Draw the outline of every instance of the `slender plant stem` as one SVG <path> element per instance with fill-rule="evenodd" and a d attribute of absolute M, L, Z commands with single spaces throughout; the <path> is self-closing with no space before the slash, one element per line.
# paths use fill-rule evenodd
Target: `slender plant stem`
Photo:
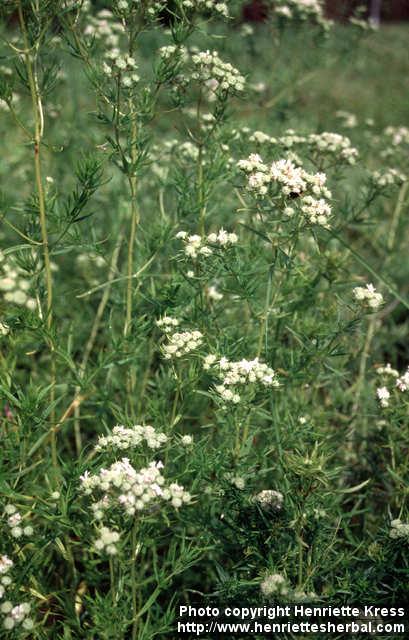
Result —
<path fill-rule="evenodd" d="M 112 556 L 110 556 L 109 560 L 110 580 L 111 594 L 112 600 L 112 604 L 115 605 L 115 579 L 114 564 Z"/>
<path fill-rule="evenodd" d="M 120 231 L 118 241 L 113 252 L 109 268 L 108 279 L 108 283 L 105 289 L 97 310 L 89 338 L 86 344 L 83 357 L 80 366 L 80 377 L 83 378 L 85 373 L 88 361 L 94 346 L 95 342 L 106 306 L 109 300 L 112 283 L 116 273 L 116 269 L 123 238 L 123 231 Z M 80 405 L 76 405 L 74 413 L 75 417 L 74 426 L 74 435 L 77 454 L 78 456 L 82 449 L 82 439 L 80 427 Z M 76 397 L 80 392 L 80 387 L 77 386 L 75 392 Z"/>
<path fill-rule="evenodd" d="M 137 187 L 138 183 L 136 173 L 137 151 L 137 140 L 138 132 L 135 109 L 132 99 L 130 99 L 131 135 L 131 147 L 132 173 L 128 176 L 131 198 L 131 224 L 128 248 L 127 263 L 126 311 L 123 334 L 126 339 L 129 334 L 132 322 L 133 304 L 133 281 L 132 276 L 133 272 L 135 241 L 140 218 L 137 200 Z M 134 392 L 136 380 L 135 369 L 131 366 L 127 376 L 127 394 L 130 411 L 134 413 Z"/>
<path fill-rule="evenodd" d="M 134 248 L 137 229 L 140 217 L 137 202 L 137 182 L 136 167 L 138 155 L 138 151 L 137 147 L 138 141 L 138 130 L 137 115 L 133 98 L 129 98 L 129 108 L 131 127 L 130 152 L 132 165 L 131 171 L 128 176 L 131 199 L 131 223 L 127 261 L 127 277 L 126 300 L 126 310 L 124 328 L 124 337 L 128 337 L 132 319 L 133 297 L 133 284 L 132 279 L 134 256 Z M 129 36 L 129 54 L 132 58 L 134 51 L 134 45 L 136 40 L 137 34 L 131 29 Z M 132 393 L 132 378 L 130 375 L 128 379 L 130 387 L 127 391 Z"/>
<path fill-rule="evenodd" d="M 17 6 L 20 25 L 24 43 L 24 57 L 31 97 L 34 120 L 34 157 L 35 179 L 38 198 L 40 225 L 43 250 L 45 281 L 47 296 L 47 312 L 46 321 L 51 360 L 50 414 L 51 424 L 55 424 L 55 387 L 56 373 L 55 350 L 51 333 L 53 321 L 53 287 L 46 214 L 46 207 L 41 165 L 41 149 L 44 125 L 42 102 L 38 85 L 35 62 L 39 43 L 32 49 L 36 54 L 31 53 L 28 36 L 21 0 L 18 0 Z M 50 436 L 52 462 L 54 470 L 58 469 L 56 430 L 52 428 Z"/>
<path fill-rule="evenodd" d="M 205 233 L 206 205 L 204 190 L 203 152 L 203 140 L 199 139 L 197 142 L 198 149 L 197 164 L 197 203 L 199 214 L 199 219 L 198 224 L 199 228 L 199 232 L 203 237 Z M 201 91 L 198 98 L 196 114 L 198 133 L 200 137 L 202 93 Z"/>
<path fill-rule="evenodd" d="M 137 407 L 137 412 L 140 416 L 142 409 L 142 405 L 147 387 L 149 380 L 149 375 L 151 371 L 151 368 L 154 351 L 154 341 L 153 336 L 149 341 L 148 353 L 146 369 L 145 370 L 140 387 L 138 404 Z"/>
<path fill-rule="evenodd" d="M 129 178 L 129 182 L 131 193 L 131 224 L 128 248 L 127 265 L 127 278 L 126 301 L 126 311 L 124 327 L 124 336 L 127 337 L 130 329 L 132 318 L 133 296 L 133 284 L 132 279 L 134 255 L 134 248 L 137 228 L 139 223 L 139 213 L 137 205 L 137 181 L 136 176 L 132 176 Z"/>
<path fill-rule="evenodd" d="M 402 210 L 404 206 L 406 195 L 409 185 L 409 181 L 405 181 L 402 185 L 400 189 L 396 205 L 394 211 L 387 243 L 387 247 L 390 252 L 393 248 L 396 234 L 399 223 L 400 215 Z"/>
<path fill-rule="evenodd" d="M 377 320 L 376 316 L 372 316 L 369 321 L 366 336 L 364 347 L 361 355 L 358 378 L 356 382 L 354 402 L 352 409 L 352 414 L 355 418 L 359 409 L 361 395 L 365 380 L 367 363 L 370 353 L 371 344 L 374 337 L 377 324 Z"/>
<path fill-rule="evenodd" d="M 300 588 L 302 587 L 303 579 L 303 542 L 301 537 L 301 533 L 299 533 L 298 540 L 298 587 Z"/>
<path fill-rule="evenodd" d="M 268 281 L 266 291 L 265 309 L 260 324 L 257 355 L 259 358 L 262 352 L 263 340 L 263 336 L 265 339 L 265 347 L 267 352 L 267 337 L 268 319 L 270 314 L 273 309 L 286 278 L 291 274 L 292 262 L 298 242 L 300 229 L 301 229 L 301 223 L 300 221 L 294 233 L 291 244 L 288 251 L 288 256 L 290 260 L 289 268 L 284 271 L 279 278 L 272 298 L 270 301 L 271 291 L 271 286 L 273 274 L 272 269 L 269 270 Z"/>
<path fill-rule="evenodd" d="M 271 270 L 269 270 L 268 281 L 266 291 L 265 307 L 264 312 L 260 325 L 258 343 L 257 356 L 260 357 L 262 351 L 263 343 L 263 339 L 267 330 L 268 316 L 274 303 L 273 301 L 270 301 L 271 291 L 272 275 Z M 277 287 L 273 300 L 275 301 L 277 297 L 280 287 Z"/>
<path fill-rule="evenodd" d="M 136 561 L 137 549 L 137 539 L 138 523 L 136 518 L 135 518 L 132 530 L 131 543 L 131 580 L 132 602 L 133 621 L 132 628 L 132 640 L 136 640 L 137 636 L 138 622 L 138 614 L 137 591 Z"/>
<path fill-rule="evenodd" d="M 204 193 L 204 185 L 203 162 L 203 147 L 200 143 L 198 151 L 198 158 L 197 179 L 198 197 L 199 219 L 199 230 L 201 235 L 204 236 L 205 234 L 205 229 L 206 209 Z"/>

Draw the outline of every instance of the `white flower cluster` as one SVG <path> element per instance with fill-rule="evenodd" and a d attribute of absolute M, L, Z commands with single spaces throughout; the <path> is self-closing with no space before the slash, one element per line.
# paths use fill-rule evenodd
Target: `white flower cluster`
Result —
<path fill-rule="evenodd" d="M 326 228 L 330 227 L 329 220 L 332 212 L 331 207 L 324 198 L 331 198 L 332 194 L 326 186 L 326 175 L 321 172 L 314 174 L 309 173 L 289 159 L 281 159 L 272 163 L 269 168 L 258 154 L 251 154 L 247 160 L 239 160 L 238 167 L 248 175 L 248 189 L 260 196 L 266 195 L 271 185 L 278 184 L 284 197 L 300 198 L 299 204 L 300 210 L 307 222 L 311 224 L 318 224 Z M 295 213 L 294 207 L 286 207 L 285 214 L 290 217 Z M 315 196 L 324 196 L 319 198 Z"/>
<path fill-rule="evenodd" d="M 390 395 L 391 395 L 387 387 L 385 386 L 377 388 L 376 394 L 381 406 L 381 407 L 385 408 L 389 406 Z"/>
<path fill-rule="evenodd" d="M 161 145 L 152 145 L 152 151 L 156 160 L 154 167 L 155 172 L 162 178 L 167 175 L 170 160 L 172 154 L 176 154 L 181 159 L 189 162 L 197 160 L 199 151 L 198 146 L 189 141 L 182 142 L 175 138 L 173 139 L 167 140 Z M 160 163 L 164 162 L 164 157 L 166 160 L 166 167 Z M 203 149 L 203 155 L 206 156 L 205 149 Z"/>
<path fill-rule="evenodd" d="M 159 50 L 159 54 L 163 61 L 173 61 L 182 59 L 187 57 L 187 49 L 182 45 L 178 45 L 173 44 L 169 45 L 162 46 Z"/>
<path fill-rule="evenodd" d="M 399 170 L 392 168 L 382 171 L 376 171 L 372 172 L 371 177 L 372 181 L 375 185 L 379 187 L 383 187 L 403 184 L 407 180 L 407 176 Z"/>
<path fill-rule="evenodd" d="M 358 154 L 357 149 L 352 146 L 349 138 L 333 132 L 323 132 L 319 134 L 312 134 L 308 135 L 306 141 L 310 147 L 320 153 L 329 153 L 334 155 L 338 158 L 345 161 L 350 164 L 355 164 Z"/>
<path fill-rule="evenodd" d="M 271 574 L 266 576 L 260 585 L 260 589 L 263 595 L 267 597 L 275 594 L 282 595 L 287 595 L 289 590 L 287 581 L 283 575 L 279 574 Z"/>
<path fill-rule="evenodd" d="M 3 620 L 3 625 L 5 629 L 10 630 L 21 624 L 25 630 L 29 630 L 33 628 L 34 624 L 33 620 L 28 617 L 31 607 L 29 603 L 24 602 L 19 605 L 13 605 L 12 601 L 7 600 L 0 605 L 0 612 L 5 616 Z M 8 587 L 12 584 L 12 580 L 8 573 L 14 565 L 13 561 L 6 555 L 2 555 L 0 558 L 0 600 L 4 597 Z"/>
<path fill-rule="evenodd" d="M 106 261 L 103 256 L 97 254 L 92 252 L 88 253 L 83 253 L 79 254 L 76 258 L 76 262 L 78 267 L 82 268 L 87 269 L 93 266 L 97 267 L 98 269 L 106 266 Z"/>
<path fill-rule="evenodd" d="M 30 280 L 26 276 L 21 268 L 17 265 L 12 263 L 10 260 L 6 261 L 4 254 L 0 251 L 0 270 L 2 273 L 0 277 L 0 291 L 4 292 L 3 295 L 5 301 L 26 307 L 31 310 L 35 309 L 37 305 L 36 300 L 29 295 L 29 291 L 31 286 Z"/>
<path fill-rule="evenodd" d="M 400 519 L 395 519 L 391 521 L 391 528 L 389 534 L 392 539 L 403 539 L 409 541 L 409 523 L 402 523 Z"/>
<path fill-rule="evenodd" d="M 384 134 L 391 139 L 391 143 L 395 146 L 405 144 L 409 144 L 409 128 L 405 126 L 401 126 L 397 127 L 393 126 L 389 126 L 384 130 Z"/>
<path fill-rule="evenodd" d="M 297 145 L 305 144 L 307 140 L 306 136 L 298 134 L 293 129 L 289 129 L 285 131 L 284 135 L 278 138 L 278 143 L 283 146 L 287 149 L 289 149 Z"/>
<path fill-rule="evenodd" d="M 149 466 L 138 471 L 133 467 L 128 458 L 124 458 L 114 463 L 107 469 L 101 469 L 98 474 L 92 475 L 87 472 L 80 478 L 83 491 L 88 495 L 101 491 L 105 497 L 97 503 L 99 511 L 118 506 L 124 510 L 126 514 L 131 516 L 144 510 L 149 506 L 160 501 L 169 502 L 173 507 L 178 508 L 191 500 L 190 494 L 181 486 L 176 483 L 172 483 L 166 486 L 165 479 L 161 473 L 163 466 L 161 462 L 151 462 Z"/>
<path fill-rule="evenodd" d="M 203 343 L 203 334 L 197 330 L 191 331 L 177 332 L 171 335 L 168 335 L 168 343 L 164 345 L 162 349 L 165 359 L 179 358 L 197 349 Z"/>
<path fill-rule="evenodd" d="M 107 527 L 103 526 L 99 531 L 99 536 L 94 544 L 96 550 L 99 551 L 104 552 L 108 555 L 117 555 L 117 548 L 116 543 L 119 542 L 120 535 L 117 531 L 111 530 Z"/>
<path fill-rule="evenodd" d="M 302 20 L 313 19 L 322 24 L 327 24 L 328 21 L 324 21 L 323 6 L 321 0 L 279 0 L 274 2 L 274 11 L 276 15 L 289 19 L 294 19 L 294 18 Z"/>
<path fill-rule="evenodd" d="M 15 506 L 11 504 L 7 504 L 4 510 L 4 513 L 7 518 L 7 523 L 10 528 L 12 537 L 17 539 L 23 536 L 31 536 L 33 533 L 33 528 L 30 524 L 24 527 L 21 525 L 23 524 L 22 517 Z"/>
<path fill-rule="evenodd" d="M 402 392 L 406 392 L 409 388 L 409 367 L 408 367 L 407 371 L 401 376 L 396 380 L 396 387 Z"/>
<path fill-rule="evenodd" d="M 358 126 L 358 120 L 356 115 L 347 111 L 341 110 L 340 110 L 335 113 L 335 116 L 338 118 L 342 121 L 342 126 L 346 128 L 354 128 Z"/>
<path fill-rule="evenodd" d="M 172 331 L 175 327 L 179 326 L 180 322 L 178 319 L 168 316 L 163 316 L 163 317 L 157 320 L 156 324 L 160 329 L 166 333 Z"/>
<path fill-rule="evenodd" d="M 91 9 L 91 5 L 90 0 L 65 0 L 64 3 L 65 8 L 74 10 L 75 9 L 81 10 L 85 12 L 87 12 Z"/>
<path fill-rule="evenodd" d="M 125 13 L 129 11 L 130 7 L 127 1 L 128 0 L 116 0 L 116 7 L 119 12 L 125 12 Z"/>
<path fill-rule="evenodd" d="M 266 510 L 271 509 L 279 511 L 282 507 L 283 501 L 283 495 L 281 492 L 274 490 L 267 490 L 269 489 L 260 491 L 254 498 L 254 501 L 262 508 Z"/>
<path fill-rule="evenodd" d="M 22 628 L 26 630 L 31 630 L 35 624 L 32 618 L 28 617 L 31 609 L 30 603 L 24 602 L 18 605 L 13 605 L 13 602 L 7 600 L 1 604 L 0 609 L 1 613 L 5 614 L 3 625 L 6 630 L 11 630 L 17 627 L 21 624 Z"/>
<path fill-rule="evenodd" d="M 304 215 L 310 224 L 318 224 L 326 228 L 330 228 L 329 218 L 330 218 L 332 211 L 331 207 L 325 199 L 321 198 L 317 199 L 308 195 L 302 198 L 301 210 Z"/>
<path fill-rule="evenodd" d="M 224 17 L 228 17 L 229 16 L 227 3 L 211 0 L 182 0 L 182 5 L 184 9 L 197 10 L 209 10 L 214 11 L 218 14 Z"/>
<path fill-rule="evenodd" d="M 245 489 L 246 483 L 245 479 L 241 476 L 229 474 L 226 474 L 226 477 L 235 488 L 241 491 Z"/>
<path fill-rule="evenodd" d="M 237 243 L 238 239 L 237 235 L 234 233 L 229 233 L 222 228 L 216 233 L 212 233 L 207 236 L 207 239 L 209 243 L 223 247 L 225 247 Z"/>
<path fill-rule="evenodd" d="M 237 163 L 238 168 L 248 174 L 248 188 L 253 191 L 254 191 L 259 195 L 266 195 L 268 191 L 268 186 L 271 181 L 271 175 L 268 166 L 263 161 L 260 155 L 252 153 L 247 159 L 239 160 L 238 165 Z"/>
<path fill-rule="evenodd" d="M 207 288 L 207 295 L 210 300 L 212 300 L 216 302 L 220 301 L 224 297 L 222 293 L 219 291 L 215 285 L 212 285 Z"/>
<path fill-rule="evenodd" d="M 106 53 L 106 60 L 108 61 L 103 62 L 102 68 L 105 75 L 111 78 L 116 78 L 120 76 L 122 86 L 126 88 L 131 88 L 139 82 L 140 78 L 136 72 L 137 66 L 135 59 L 132 56 L 122 55 L 119 49 L 113 48 Z"/>
<path fill-rule="evenodd" d="M 378 375 L 385 376 L 390 376 L 394 378 L 398 378 L 399 376 L 399 372 L 395 369 L 392 368 L 390 363 L 388 363 L 384 366 L 379 366 L 376 368 L 376 372 Z"/>
<path fill-rule="evenodd" d="M 7 555 L 2 555 L 0 558 L 0 599 L 2 599 L 5 593 L 7 588 L 12 584 L 12 578 L 8 574 L 9 570 L 13 567 L 14 563 Z"/>
<path fill-rule="evenodd" d="M 345 162 L 348 164 L 355 164 L 358 154 L 358 150 L 352 146 L 349 138 L 340 134 L 332 132 L 323 132 L 319 134 L 314 134 L 302 135 L 297 133 L 292 129 L 288 129 L 285 134 L 277 139 L 277 142 L 286 149 L 290 149 L 297 145 L 309 148 L 314 153 L 320 156 L 328 154 L 333 158 L 335 156 L 338 162 Z"/>
<path fill-rule="evenodd" d="M 214 128 L 215 124 L 217 121 L 215 116 L 210 112 L 208 112 L 200 114 L 200 128 L 205 131 L 210 131 Z M 221 148 L 225 151 L 229 150 L 227 145 L 221 145 Z"/>
<path fill-rule="evenodd" d="M 208 256 L 213 254 L 213 249 L 214 247 L 219 248 L 227 248 L 237 243 L 239 237 L 234 233 L 229 233 L 222 228 L 216 233 L 212 233 L 206 236 L 202 236 L 195 234 L 190 236 L 186 231 L 181 231 L 177 233 L 176 237 L 184 242 L 184 251 L 187 256 L 195 260 L 199 256 Z M 209 245 L 214 245 L 213 248 Z"/>
<path fill-rule="evenodd" d="M 250 135 L 249 140 L 251 142 L 259 144 L 276 144 L 277 140 L 273 137 L 261 131 L 257 130 Z"/>
<path fill-rule="evenodd" d="M 197 52 L 192 55 L 192 60 L 195 70 L 192 77 L 199 82 L 208 83 L 210 82 L 215 94 L 224 93 L 231 91 L 236 92 L 240 92 L 244 90 L 245 80 L 238 70 L 229 63 L 222 61 L 217 51 L 208 51 Z"/>
<path fill-rule="evenodd" d="M 14 564 L 12 560 L 6 555 L 2 555 L 1 557 L 0 555 L 0 575 L 2 575 L 6 574 L 13 565 Z"/>
<path fill-rule="evenodd" d="M 275 387 L 280 386 L 274 371 L 267 364 L 260 362 L 258 358 L 252 360 L 230 361 L 224 357 L 218 360 L 215 355 L 209 355 L 204 358 L 203 368 L 206 370 L 215 369 L 218 376 L 222 383 L 215 386 L 215 389 L 222 399 L 236 404 L 241 401 L 241 397 L 237 391 L 236 387 L 245 387 L 249 385 L 260 384 L 265 387 Z"/>
<path fill-rule="evenodd" d="M 350 24 L 355 26 L 364 31 L 372 30 L 376 30 L 378 27 L 374 21 L 364 19 L 359 17 L 354 16 L 350 16 L 348 20 Z"/>
<path fill-rule="evenodd" d="M 383 302 L 383 298 L 382 294 L 377 292 L 375 288 L 372 284 L 368 284 L 364 287 L 355 287 L 353 290 L 353 294 L 356 300 L 366 305 L 372 309 L 376 309 L 380 307 Z"/>
<path fill-rule="evenodd" d="M 116 21 L 114 16 L 111 11 L 105 9 L 98 12 L 95 16 L 90 13 L 87 17 L 87 24 L 84 30 L 84 35 L 101 42 L 104 46 L 117 47 L 121 36 L 124 32 L 124 27 L 120 22 Z"/>
<path fill-rule="evenodd" d="M 300 195 L 307 190 L 309 184 L 314 185 L 314 194 L 319 195 L 327 188 L 325 187 L 326 177 L 324 173 L 318 173 L 313 175 L 308 173 L 301 167 L 295 165 L 291 160 L 286 159 L 282 159 L 272 163 L 270 170 L 270 174 L 272 182 L 278 182 L 282 187 L 282 191 L 284 195 Z"/>
<path fill-rule="evenodd" d="M 180 144 L 176 142 L 177 151 L 180 155 L 180 156 L 186 160 L 191 160 L 196 161 L 198 157 L 199 151 L 197 145 L 196 145 L 189 141 L 187 141 Z"/>
<path fill-rule="evenodd" d="M 377 388 L 376 393 L 378 399 L 381 407 L 385 408 L 389 406 L 391 395 L 392 387 L 388 388 L 386 385 L 390 379 L 395 380 L 395 388 L 399 391 L 403 393 L 409 390 L 409 366 L 406 371 L 406 372 L 399 376 L 399 372 L 391 367 L 389 363 L 384 367 L 378 367 L 375 372 L 384 377 L 384 386 Z"/>
<path fill-rule="evenodd" d="M 161 432 L 157 432 L 151 425 L 135 425 L 128 428 L 122 425 L 118 425 L 113 428 L 111 435 L 99 437 L 95 449 L 98 451 L 108 448 L 122 450 L 132 449 L 138 447 L 141 443 L 145 442 L 149 449 L 159 449 L 167 440 L 167 436 Z"/>
<path fill-rule="evenodd" d="M 127 13 L 132 10 L 133 6 L 137 5 L 138 8 L 142 8 L 146 13 L 146 17 L 155 20 L 161 12 L 165 8 L 166 4 L 166 0 L 151 0 L 148 2 L 141 4 L 140 0 L 114 0 L 116 9 L 121 15 Z"/>

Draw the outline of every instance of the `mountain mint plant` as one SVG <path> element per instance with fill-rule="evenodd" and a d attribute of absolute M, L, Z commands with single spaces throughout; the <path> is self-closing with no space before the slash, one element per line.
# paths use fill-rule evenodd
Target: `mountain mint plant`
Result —
<path fill-rule="evenodd" d="M 0 636 L 5 638 L 176 639 L 179 606 L 199 601 L 260 606 L 277 602 L 409 604 L 407 585 L 408 543 L 408 290 L 407 238 L 409 129 L 402 119 L 406 107 L 377 109 L 371 44 L 384 39 L 357 16 L 348 24 L 332 24 L 319 0 L 264 2 L 264 23 L 242 23 L 242 3 L 201 0 L 146 1 L 4 0 L 0 8 L 0 129 L 4 148 L 0 165 L 0 399 L 2 438 L 0 486 Z M 358 58 L 370 96 L 368 105 L 332 92 L 332 78 L 357 70 Z"/>

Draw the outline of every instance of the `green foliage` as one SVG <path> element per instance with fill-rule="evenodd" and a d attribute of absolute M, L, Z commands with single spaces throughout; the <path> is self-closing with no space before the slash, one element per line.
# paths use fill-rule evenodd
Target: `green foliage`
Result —
<path fill-rule="evenodd" d="M 115 2 L 103 14 L 80 1 L 11 1 L 1 6 L 0 107 L 2 113 L 0 301 L 0 417 L 3 437 L 0 457 L 1 559 L 0 637 L 53 638 L 176 638 L 177 606 L 211 598 L 222 604 L 305 601 L 408 605 L 408 361 L 407 164 L 409 137 L 399 57 L 405 46 L 403 26 L 373 32 L 358 23 L 330 26 L 319 11 L 308 16 L 298 7 L 291 19 L 272 5 L 266 24 L 240 25 L 238 2 L 226 21 L 222 2 L 214 8 L 186 3 Z M 282 575 L 285 591 L 266 595 L 263 580 Z M 373 63 L 378 47 L 386 49 L 393 64 Z M 390 90 L 380 99 L 377 86 L 381 76 Z"/>

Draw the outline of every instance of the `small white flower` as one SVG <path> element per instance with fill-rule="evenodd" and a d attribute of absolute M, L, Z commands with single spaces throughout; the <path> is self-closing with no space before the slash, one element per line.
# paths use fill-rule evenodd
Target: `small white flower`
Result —
<path fill-rule="evenodd" d="M 162 349 L 165 359 L 179 358 L 190 353 L 198 348 L 203 343 L 203 336 L 201 332 L 197 331 L 186 331 L 184 332 L 177 332 L 171 335 L 168 335 L 168 343 L 164 345 Z"/>
<path fill-rule="evenodd" d="M 377 389 L 376 393 L 379 401 L 382 407 L 384 407 L 384 408 L 389 406 L 390 393 L 386 387 L 385 386 Z"/>
<path fill-rule="evenodd" d="M 409 388 L 409 366 L 407 370 L 401 377 L 397 378 L 396 384 L 397 388 L 402 392 L 407 391 Z"/>
<path fill-rule="evenodd" d="M 282 575 L 278 574 L 272 574 L 266 576 L 260 585 L 260 589 L 263 595 L 267 597 L 274 594 L 286 595 L 288 592 L 288 588 L 286 579 Z"/>
<path fill-rule="evenodd" d="M 231 482 L 236 488 L 240 490 L 244 490 L 246 483 L 244 478 L 240 476 L 234 476 L 231 480 Z"/>
<path fill-rule="evenodd" d="M 0 574 L 4 574 L 8 572 L 9 570 L 13 565 L 13 561 L 6 555 L 2 555 L 1 557 L 0 555 Z"/>
<path fill-rule="evenodd" d="M 14 505 L 10 504 L 9 504 L 5 506 L 4 513 L 8 515 L 12 515 L 12 514 L 16 513 L 17 509 Z"/>
<path fill-rule="evenodd" d="M 372 309 L 376 309 L 383 304 L 383 298 L 382 294 L 378 293 L 375 288 L 372 284 L 368 284 L 364 287 L 355 287 L 353 290 L 353 294 L 356 300 L 368 306 Z"/>
<path fill-rule="evenodd" d="M 272 509 L 281 510 L 283 501 L 283 494 L 278 491 L 266 489 L 258 493 L 254 498 L 255 502 L 257 502 L 262 508 L 267 509 L 271 508 Z"/>
<path fill-rule="evenodd" d="M 409 542 L 409 523 L 402 523 L 400 519 L 396 519 L 391 521 L 391 528 L 389 534 L 392 539 L 401 539 Z"/>
<path fill-rule="evenodd" d="M 240 402 L 241 398 L 236 387 L 244 387 L 257 384 L 266 387 L 277 387 L 279 384 L 274 370 L 264 363 L 260 362 L 258 358 L 251 360 L 242 359 L 241 361 L 233 362 L 224 357 L 218 360 L 213 355 L 205 356 L 203 365 L 204 369 L 214 369 L 222 384 L 215 385 L 216 392 L 220 395 L 223 400 L 236 404 Z"/>
<path fill-rule="evenodd" d="M 221 300 L 222 298 L 223 300 L 223 294 L 218 291 L 216 287 L 212 285 L 213 286 L 208 287 L 207 291 L 208 297 L 216 302 Z"/>
<path fill-rule="evenodd" d="M 0 610 L 1 612 L 6 614 L 10 612 L 13 608 L 13 604 L 9 601 L 6 601 L 0 605 Z"/>

